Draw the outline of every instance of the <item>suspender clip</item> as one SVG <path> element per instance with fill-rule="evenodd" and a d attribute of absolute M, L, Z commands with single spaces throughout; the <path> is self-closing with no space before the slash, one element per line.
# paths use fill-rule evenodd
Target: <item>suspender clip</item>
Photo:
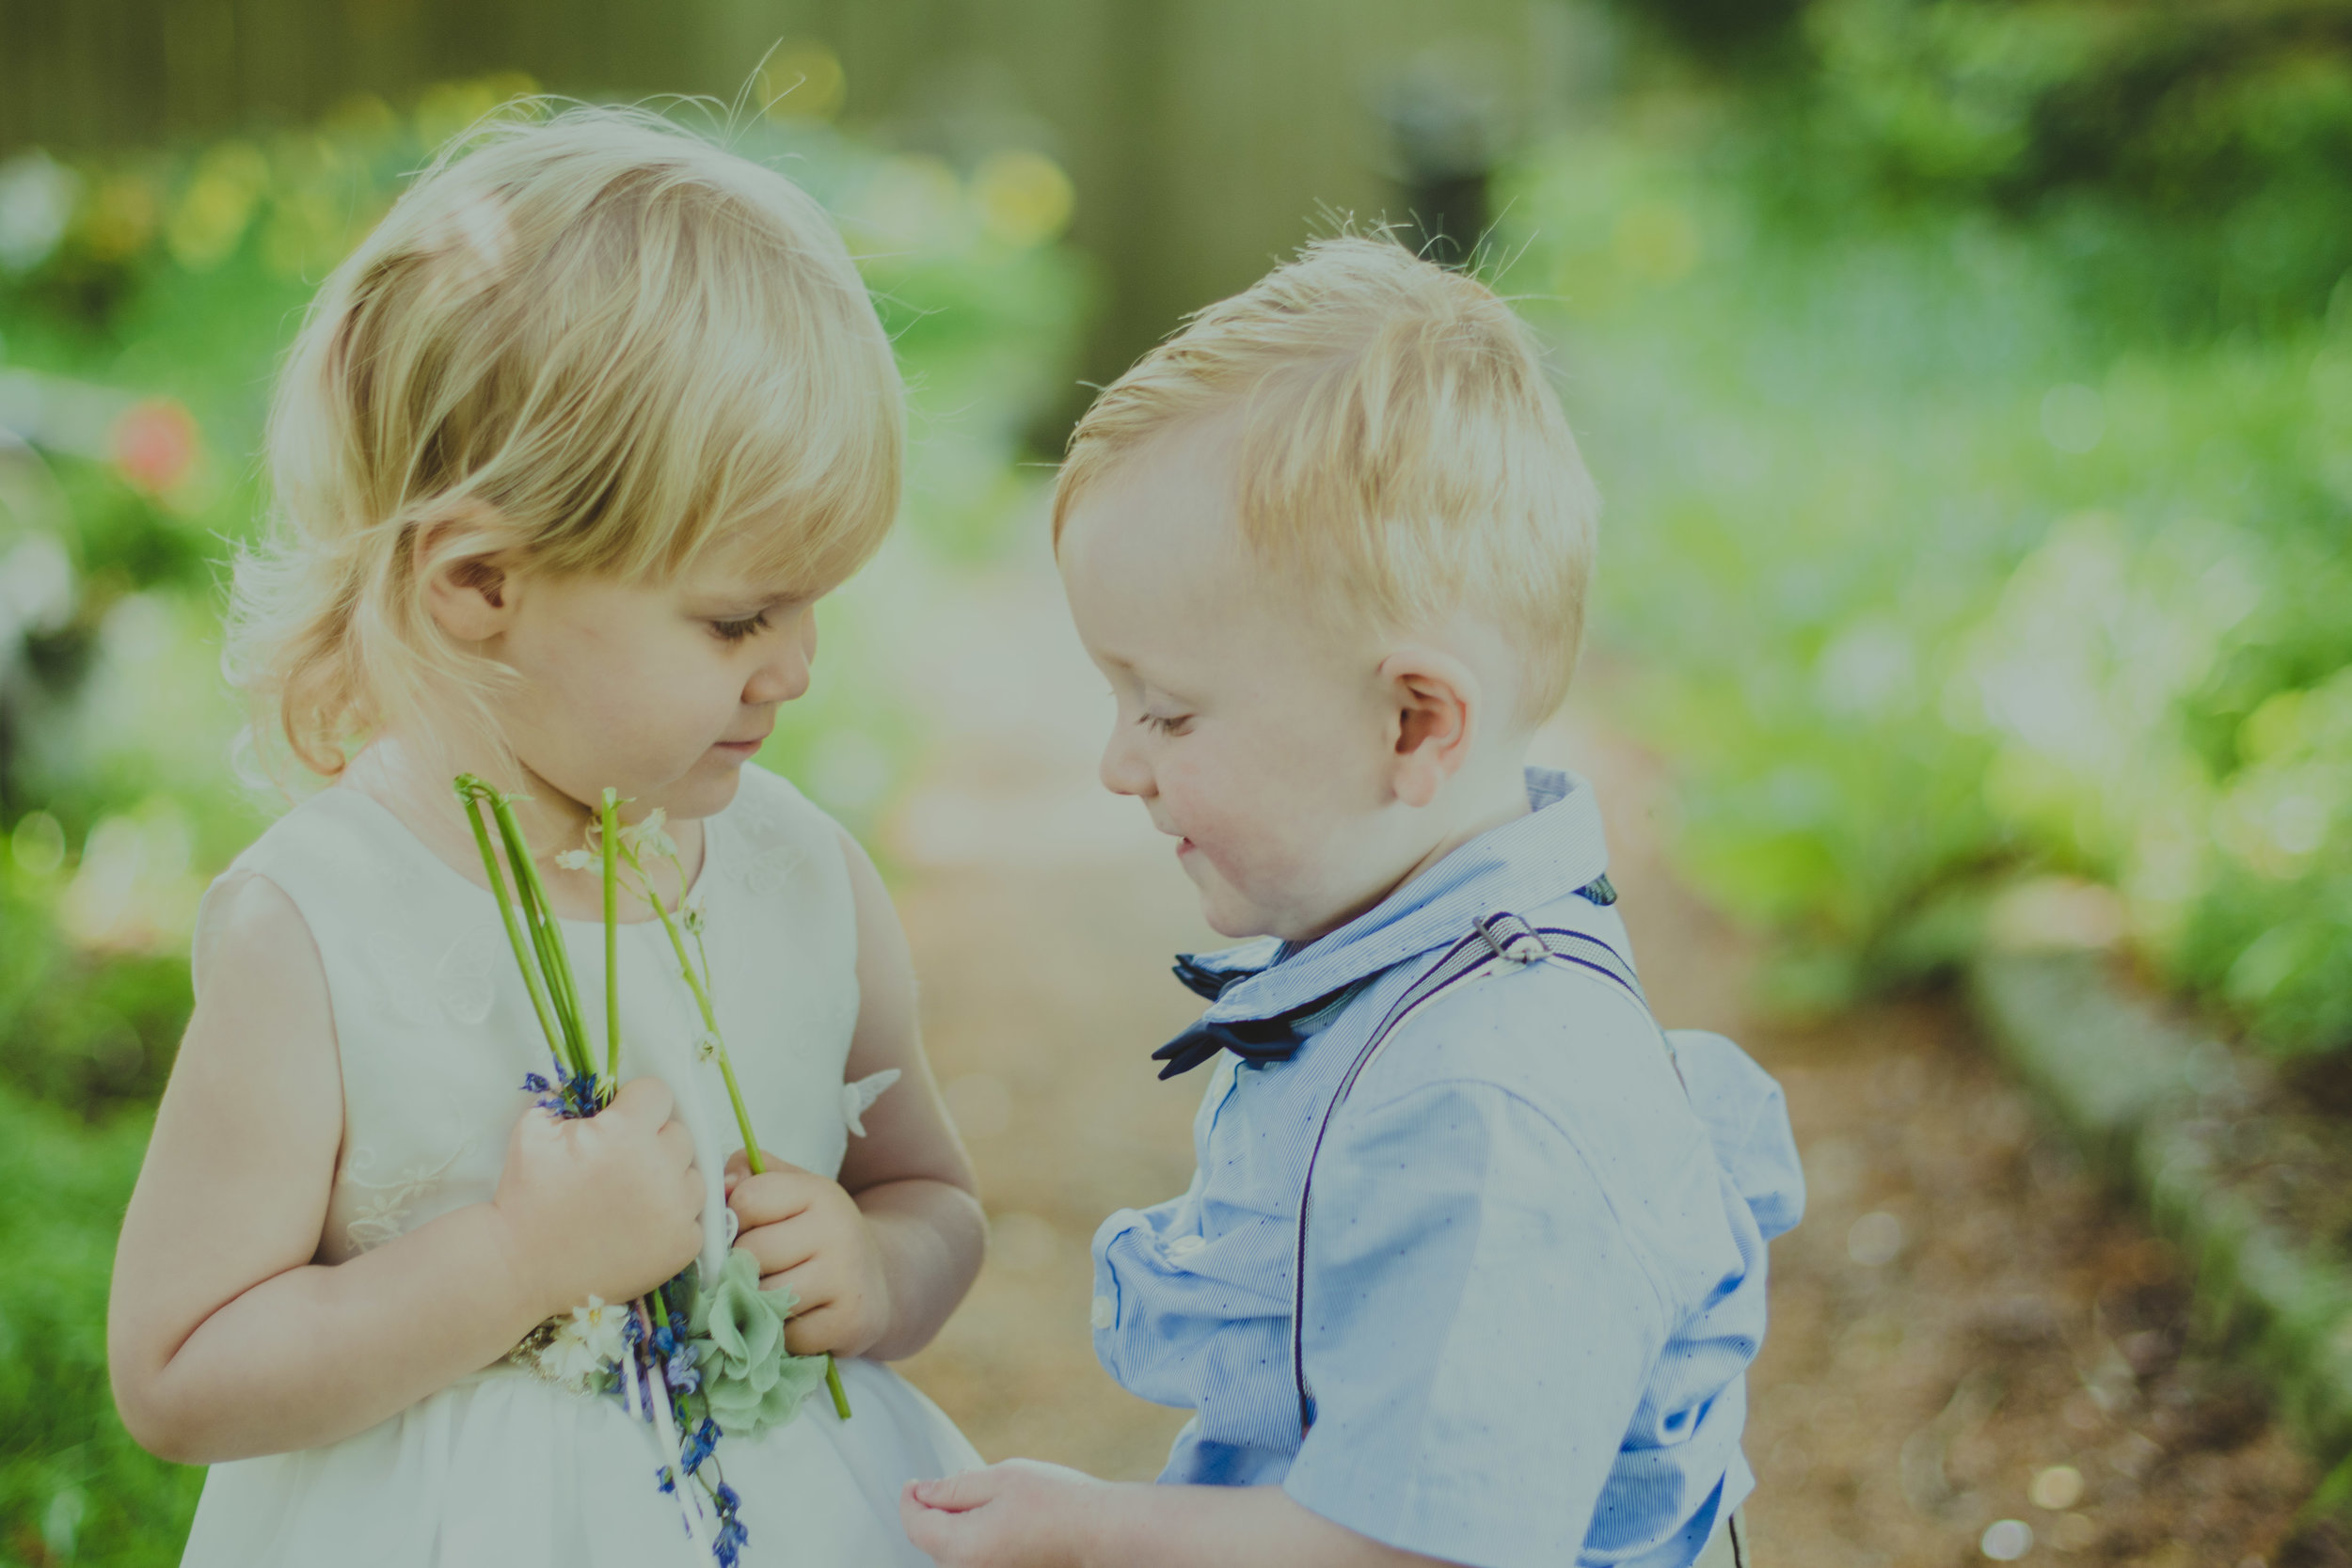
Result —
<path fill-rule="evenodd" d="M 1497 911 L 1477 921 L 1477 930 L 1495 956 L 1514 964 L 1525 965 L 1550 956 L 1552 950 L 1540 933 L 1520 916 L 1510 911 Z"/>

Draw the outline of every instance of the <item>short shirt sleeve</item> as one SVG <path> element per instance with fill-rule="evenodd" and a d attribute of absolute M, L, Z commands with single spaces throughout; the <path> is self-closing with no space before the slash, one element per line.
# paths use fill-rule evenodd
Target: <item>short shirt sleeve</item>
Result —
<path fill-rule="evenodd" d="M 1663 1296 L 1578 1144 L 1536 1108 L 1489 1082 L 1448 1081 L 1421 1085 L 1379 1104 L 1350 1104 L 1319 1156 L 1311 1202 L 1302 1347 L 1315 1419 L 1283 1484 L 1294 1500 L 1327 1518 L 1391 1545 L 1483 1568 L 1573 1564 L 1668 1332 Z"/>

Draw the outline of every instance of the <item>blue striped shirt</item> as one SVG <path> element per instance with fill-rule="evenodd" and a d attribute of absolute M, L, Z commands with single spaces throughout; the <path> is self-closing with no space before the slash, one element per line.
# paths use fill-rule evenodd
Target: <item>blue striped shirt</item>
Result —
<path fill-rule="evenodd" d="M 1618 913 L 1577 895 L 1605 872 L 1606 851 L 1589 785 L 1563 773 L 1529 770 L 1532 813 L 1479 836 L 1350 924 L 1289 955 L 1269 939 L 1194 961 L 1230 979 L 1203 1020 L 1247 1023 L 1333 1000 L 1292 1026 L 1305 1040 L 1287 1061 L 1217 1056 L 1195 1125 L 1196 1178 L 1181 1198 L 1109 1216 L 1094 1237 L 1096 1350 L 1110 1374 L 1136 1395 L 1193 1411 L 1160 1480 L 1171 1482 L 1278 1485 L 1312 1512 L 1391 1545 L 1484 1568 L 1583 1563 L 1686 1568 L 1753 1483 L 1740 1449 L 1745 1372 L 1764 1332 L 1767 1240 L 1797 1220 L 1803 1184 L 1778 1086 L 1727 1039 L 1677 1033 L 1679 1065 L 1632 989 L 1594 967 L 1552 962 L 1509 967 L 1447 992 L 1407 1018 L 1348 1093 L 1315 1158 L 1299 1351 L 1314 1420 L 1304 1433 L 1292 1353 L 1297 1220 L 1310 1151 L 1343 1077 L 1393 1004 L 1483 916 L 1501 911 L 1595 939 L 1630 961 Z"/>

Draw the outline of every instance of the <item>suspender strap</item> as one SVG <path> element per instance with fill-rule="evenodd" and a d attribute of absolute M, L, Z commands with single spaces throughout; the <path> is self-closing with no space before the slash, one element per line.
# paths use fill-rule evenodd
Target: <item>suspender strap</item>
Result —
<path fill-rule="evenodd" d="M 1415 1012 L 1442 994 L 1498 969 L 1519 968 L 1537 961 L 1560 962 L 1595 973 L 1623 988 L 1646 1013 L 1648 1005 L 1630 966 L 1609 944 L 1585 933 L 1562 928 L 1534 927 L 1507 911 L 1477 920 L 1472 930 L 1435 960 L 1394 1003 L 1359 1049 L 1321 1119 L 1308 1157 L 1299 1205 L 1294 1271 L 1292 1360 L 1302 1437 L 1312 1426 L 1315 1407 L 1304 1370 L 1304 1313 L 1309 1217 L 1314 1169 L 1330 1125 L 1359 1077 L 1391 1036 Z M 1666 1042 L 1667 1057 L 1673 1062 L 1672 1045 Z"/>

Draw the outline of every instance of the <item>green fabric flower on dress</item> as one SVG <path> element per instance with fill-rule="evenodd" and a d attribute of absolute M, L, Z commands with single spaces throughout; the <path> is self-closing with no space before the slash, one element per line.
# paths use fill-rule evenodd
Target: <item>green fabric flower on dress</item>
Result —
<path fill-rule="evenodd" d="M 784 1325 L 798 1299 L 788 1289 L 761 1290 L 757 1260 L 746 1247 L 731 1250 L 716 1284 L 700 1291 L 692 1308 L 691 1330 L 709 1412 L 726 1434 L 748 1436 L 792 1420 L 804 1398 L 825 1382 L 825 1357 L 791 1355 L 785 1348 Z"/>

